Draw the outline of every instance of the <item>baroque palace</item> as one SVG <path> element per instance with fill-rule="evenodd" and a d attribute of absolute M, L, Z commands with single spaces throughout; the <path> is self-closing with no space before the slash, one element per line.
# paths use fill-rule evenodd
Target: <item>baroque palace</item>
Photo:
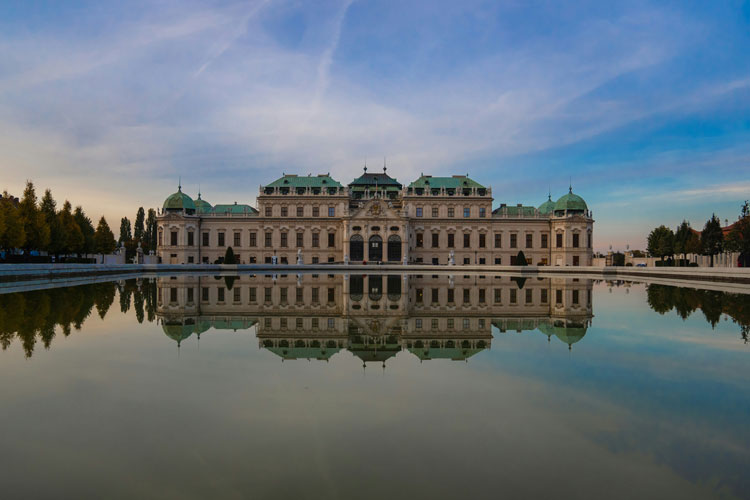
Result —
<path fill-rule="evenodd" d="M 423 175 L 406 187 L 388 175 L 385 166 L 380 173 L 365 172 L 346 187 L 327 174 L 302 176 L 288 174 L 260 188 L 256 208 L 246 204 L 211 204 L 201 198 L 194 199 L 179 190 L 166 199 L 158 215 L 158 255 L 160 262 L 178 264 L 221 262 L 230 246 L 241 264 L 270 263 L 348 263 L 377 262 L 473 265 L 515 265 L 521 251 L 528 265 L 587 266 L 592 265 L 592 237 L 594 220 L 584 200 L 571 190 L 554 202 L 550 196 L 539 207 L 501 204 L 493 209 L 492 190 L 464 175 L 441 177 Z"/>

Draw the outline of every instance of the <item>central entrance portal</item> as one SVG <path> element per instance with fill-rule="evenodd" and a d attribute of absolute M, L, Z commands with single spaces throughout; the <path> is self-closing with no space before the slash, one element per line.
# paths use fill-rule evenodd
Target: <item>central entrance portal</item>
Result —
<path fill-rule="evenodd" d="M 387 247 L 387 260 L 391 262 L 397 262 L 401 260 L 401 238 L 397 235 L 392 235 L 388 238 Z"/>
<path fill-rule="evenodd" d="M 379 235 L 374 235 L 369 238 L 368 253 L 368 260 L 375 262 L 382 261 L 383 255 L 383 250 L 382 239 Z"/>
<path fill-rule="evenodd" d="M 358 235 L 353 235 L 350 239 L 350 249 L 349 256 L 351 261 L 362 261 L 364 258 L 364 240 L 362 236 Z"/>

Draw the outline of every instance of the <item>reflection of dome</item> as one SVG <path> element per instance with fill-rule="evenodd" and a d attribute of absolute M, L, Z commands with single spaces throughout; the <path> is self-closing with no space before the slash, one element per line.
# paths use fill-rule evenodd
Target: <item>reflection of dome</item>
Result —
<path fill-rule="evenodd" d="M 166 211 L 180 211 L 184 209 L 189 213 L 194 213 L 196 209 L 196 205 L 192 199 L 181 191 L 181 185 L 177 192 L 172 194 L 164 201 L 163 208 Z"/>
<path fill-rule="evenodd" d="M 555 207 L 555 203 L 551 199 L 551 195 L 548 195 L 548 200 L 546 201 L 538 207 L 538 210 L 541 215 L 548 215 L 552 213 Z"/>
<path fill-rule="evenodd" d="M 416 356 L 421 360 L 442 359 L 448 359 L 456 361 L 460 361 L 465 360 L 486 349 L 486 347 L 476 348 L 446 347 L 432 347 L 426 346 L 422 348 L 410 348 L 407 350 Z"/>
<path fill-rule="evenodd" d="M 563 196 L 555 202 L 554 211 L 555 215 L 564 215 L 566 211 L 569 213 L 580 213 L 587 210 L 586 202 L 579 196 L 573 193 L 571 187 L 569 193 Z"/>
<path fill-rule="evenodd" d="M 177 342 L 179 347 L 181 342 L 191 336 L 194 331 L 195 325 L 191 324 L 185 324 L 179 323 L 175 324 L 163 323 L 162 326 L 164 332 L 168 337 Z"/>
<path fill-rule="evenodd" d="M 575 343 L 579 342 L 585 335 L 587 330 L 583 324 L 575 323 L 565 323 L 561 321 L 556 321 L 554 325 L 551 329 L 555 336 L 570 347 Z"/>

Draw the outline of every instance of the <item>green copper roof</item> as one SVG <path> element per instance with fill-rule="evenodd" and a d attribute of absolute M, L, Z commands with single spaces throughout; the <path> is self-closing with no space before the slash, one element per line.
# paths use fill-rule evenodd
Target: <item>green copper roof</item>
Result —
<path fill-rule="evenodd" d="M 423 174 L 416 180 L 409 185 L 410 188 L 441 189 L 441 188 L 450 189 L 485 188 L 484 186 L 464 175 L 456 175 L 449 177 L 435 177 Z"/>
<path fill-rule="evenodd" d="M 375 186 L 384 189 L 401 189 L 402 185 L 395 179 L 389 176 L 385 171 L 378 173 L 368 173 L 366 171 L 359 177 L 349 184 L 350 187 L 355 188 L 360 187 L 372 189 Z"/>
<path fill-rule="evenodd" d="M 295 174 L 287 174 L 264 187 L 269 188 L 279 187 L 300 188 L 314 187 L 321 188 L 329 188 L 333 187 L 338 188 L 342 188 L 342 185 L 327 174 L 320 174 L 316 176 L 299 176 Z"/>
<path fill-rule="evenodd" d="M 522 207 L 514 206 L 502 206 L 492 211 L 493 215 L 501 215 L 506 214 L 510 217 L 520 217 L 518 216 L 530 217 L 535 215 L 537 210 L 536 207 L 530 206 L 520 206 Z"/>
<path fill-rule="evenodd" d="M 552 213 L 554 209 L 556 203 L 551 200 L 551 195 L 548 195 L 548 200 L 546 201 L 538 207 L 539 213 L 543 215 L 548 215 Z"/>
<path fill-rule="evenodd" d="M 250 205 L 244 204 L 237 204 L 236 202 L 233 204 L 218 204 L 213 207 L 212 212 L 217 215 L 230 214 L 238 214 L 257 215 L 258 211 Z"/>
<path fill-rule="evenodd" d="M 194 331 L 195 325 L 191 324 L 166 324 L 166 323 L 162 325 L 164 333 L 170 338 L 175 341 L 179 344 L 181 341 L 186 339 L 191 336 Z"/>
<path fill-rule="evenodd" d="M 199 191 L 198 197 L 194 202 L 196 209 L 198 213 L 206 213 L 210 212 L 212 208 L 211 204 L 201 198 L 201 195 Z"/>
<path fill-rule="evenodd" d="M 163 207 L 166 210 L 195 210 L 196 206 L 194 202 L 191 197 L 181 192 L 181 187 L 179 187 L 178 192 L 174 193 L 167 198 L 164 202 Z"/>
<path fill-rule="evenodd" d="M 568 210 L 569 211 L 583 211 L 587 210 L 587 206 L 584 200 L 580 196 L 576 195 L 572 192 L 572 188 L 571 187 L 569 193 L 561 197 L 555 204 L 554 210 L 555 212 Z"/>
<path fill-rule="evenodd" d="M 439 359 L 465 360 L 482 351 L 486 348 L 468 349 L 464 349 L 459 347 L 451 348 L 432 348 L 428 347 L 420 348 L 410 348 L 407 350 L 422 360 Z"/>

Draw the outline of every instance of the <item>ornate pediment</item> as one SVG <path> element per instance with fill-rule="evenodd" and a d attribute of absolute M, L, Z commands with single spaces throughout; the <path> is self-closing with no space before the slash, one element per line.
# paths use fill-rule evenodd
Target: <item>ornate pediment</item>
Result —
<path fill-rule="evenodd" d="M 380 220 L 385 219 L 394 219 L 401 218 L 401 216 L 398 209 L 393 207 L 391 200 L 376 199 L 364 201 L 360 207 L 351 209 L 352 215 L 352 219 L 376 219 Z"/>

